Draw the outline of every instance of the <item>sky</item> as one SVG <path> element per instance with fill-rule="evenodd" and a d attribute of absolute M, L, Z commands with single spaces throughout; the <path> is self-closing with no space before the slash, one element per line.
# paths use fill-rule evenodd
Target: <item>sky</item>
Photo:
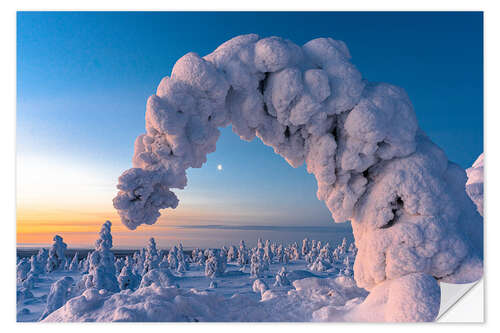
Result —
<path fill-rule="evenodd" d="M 57 232 L 72 246 L 91 246 L 104 220 L 112 220 L 115 244 L 122 247 L 143 245 L 148 237 L 155 236 L 160 245 L 197 235 L 199 241 L 228 236 L 201 228 L 178 228 L 178 226 L 221 225 L 233 226 L 252 225 L 335 227 L 326 206 L 316 198 L 316 181 L 303 166 L 295 169 L 256 138 L 253 142 L 242 141 L 228 128 L 223 129 L 215 152 L 209 155 L 207 163 L 201 169 L 189 169 L 187 189 L 175 191 L 181 202 L 176 210 L 165 210 L 157 225 L 139 227 L 137 231 L 128 231 L 121 224 L 111 202 L 116 193 L 117 177 L 131 166 L 134 139 L 144 132 L 144 112 L 147 98 L 154 93 L 162 77 L 169 75 L 176 60 L 192 51 L 204 56 L 228 39 L 241 34 L 256 33 L 262 36 L 281 36 L 301 45 L 316 37 L 330 37 L 345 41 L 350 50 L 353 62 L 367 80 L 391 83 L 403 87 L 413 103 L 420 126 L 447 154 L 449 159 L 465 168 L 469 167 L 483 150 L 483 17 L 481 13 L 441 13 L 257 12 L 191 13 L 134 12 L 73 13 L 69 12 L 18 12 L 17 20 L 17 244 L 22 245 L 47 245 Z M 252 237 L 262 231 L 254 230 Z"/>

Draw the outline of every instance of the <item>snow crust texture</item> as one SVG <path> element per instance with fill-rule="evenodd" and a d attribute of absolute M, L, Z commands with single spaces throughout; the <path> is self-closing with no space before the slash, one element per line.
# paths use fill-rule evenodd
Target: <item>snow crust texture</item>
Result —
<path fill-rule="evenodd" d="M 246 141 L 257 137 L 294 167 L 306 163 L 308 172 L 314 174 L 318 183 L 317 197 L 325 202 L 336 222 L 351 220 L 358 252 L 354 266 L 354 277 L 359 287 L 370 289 L 385 281 L 417 273 L 424 273 L 442 281 L 461 283 L 475 281 L 482 276 L 483 221 L 465 191 L 466 173 L 457 165 L 449 161 L 444 153 L 419 128 L 412 104 L 403 89 L 389 84 L 367 82 L 350 60 L 351 56 L 345 43 L 331 38 L 314 39 L 301 46 L 280 37 L 261 38 L 253 33 L 236 37 L 224 43 L 209 55 L 201 57 L 195 53 L 188 53 L 177 61 L 170 76 L 162 79 L 155 94 L 148 99 L 146 110 L 146 133 L 136 138 L 132 167 L 119 177 L 118 193 L 113 202 L 124 224 L 130 229 L 155 222 L 164 208 L 176 208 L 179 202 L 172 189 L 183 189 L 187 184 L 186 169 L 202 167 L 208 153 L 215 151 L 220 128 L 231 124 L 234 132 Z"/>

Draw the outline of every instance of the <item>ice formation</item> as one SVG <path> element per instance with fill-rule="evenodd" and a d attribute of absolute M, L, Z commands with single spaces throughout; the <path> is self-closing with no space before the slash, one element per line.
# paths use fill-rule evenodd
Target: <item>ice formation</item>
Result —
<path fill-rule="evenodd" d="M 473 164 L 472 167 L 466 170 L 468 178 L 466 184 L 466 189 L 467 193 L 472 200 L 475 204 L 479 213 L 483 216 L 483 205 L 484 171 L 484 153 L 482 153 Z"/>
<path fill-rule="evenodd" d="M 178 60 L 174 66 L 170 77 L 163 78 L 154 94 L 148 100 L 146 110 L 146 133 L 136 138 L 133 166 L 119 177 L 118 193 L 113 202 L 124 224 L 131 230 L 142 224 L 153 224 L 160 215 L 160 209 L 177 207 L 178 200 L 172 189 L 183 189 L 187 184 L 186 169 L 202 167 L 208 153 L 215 151 L 220 128 L 231 124 L 233 131 L 245 140 L 252 140 L 256 136 L 294 167 L 306 164 L 308 172 L 314 174 L 318 183 L 317 197 L 324 201 L 336 223 L 351 220 L 358 252 L 354 266 L 354 277 L 359 286 L 370 290 L 385 282 L 417 273 L 432 276 L 435 280 L 459 283 L 475 281 L 482 276 L 482 220 L 465 191 L 466 175 L 463 169 L 448 160 L 444 152 L 431 141 L 419 127 L 411 102 L 403 89 L 389 84 L 365 81 L 350 60 L 351 56 L 345 43 L 329 38 L 313 39 L 301 47 L 288 40 L 277 37 L 261 38 L 254 34 L 233 37 L 204 58 L 190 52 Z"/>

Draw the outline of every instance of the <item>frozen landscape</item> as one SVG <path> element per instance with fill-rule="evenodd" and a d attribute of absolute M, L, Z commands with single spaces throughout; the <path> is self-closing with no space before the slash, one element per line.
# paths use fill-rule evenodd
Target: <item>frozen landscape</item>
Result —
<path fill-rule="evenodd" d="M 124 225 L 131 230 L 156 223 L 162 209 L 175 209 L 180 202 L 173 190 L 187 187 L 187 168 L 202 168 L 208 154 L 215 151 L 220 127 L 230 126 L 244 141 L 258 138 L 294 167 L 305 164 L 318 182 L 317 198 L 325 202 L 335 222 L 351 221 L 355 243 L 330 244 L 306 239 L 301 243 L 281 244 L 260 240 L 256 247 L 249 248 L 243 243 L 224 248 L 195 250 L 188 257 L 180 244 L 166 251 L 157 248 L 154 239 L 141 251 L 125 259 L 116 259 L 112 251 L 111 222 L 104 223 L 92 252 L 83 260 L 65 258 L 66 243 L 57 235 L 50 250 L 18 262 L 18 320 L 69 321 L 431 321 L 437 317 L 440 305 L 440 282 L 467 283 L 479 280 L 483 273 L 483 230 L 482 207 L 482 158 L 467 172 L 449 160 L 444 152 L 419 128 L 412 105 L 404 89 L 385 83 L 368 82 L 350 61 L 351 56 L 345 42 L 320 37 L 300 46 L 279 37 L 264 38 L 251 34 L 233 38 L 205 57 L 190 52 L 177 61 L 170 76 L 161 81 L 155 94 L 148 99 L 146 111 L 146 133 L 136 137 L 133 166 L 119 177 L 118 193 L 113 202 Z"/>
<path fill-rule="evenodd" d="M 345 240 L 340 244 L 332 245 L 306 239 L 302 243 L 282 244 L 259 240 L 256 247 L 248 248 L 244 242 L 219 249 L 194 249 L 189 255 L 180 244 L 168 250 L 158 249 L 153 238 L 146 247 L 128 257 L 115 258 L 111 252 L 112 236 L 107 221 L 98 237 L 95 250 L 81 260 L 65 256 L 66 244 L 56 236 L 53 247 L 48 251 L 42 250 L 36 255 L 18 260 L 18 321 L 261 321 L 279 321 L 346 320 L 350 308 L 359 303 L 366 297 L 367 291 L 357 287 L 353 278 L 353 264 L 357 251 L 354 245 Z M 359 318 L 350 312 L 351 318 Z"/>

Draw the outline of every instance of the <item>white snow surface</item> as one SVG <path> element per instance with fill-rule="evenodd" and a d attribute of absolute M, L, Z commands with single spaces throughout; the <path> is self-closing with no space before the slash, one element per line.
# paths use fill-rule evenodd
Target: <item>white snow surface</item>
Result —
<path fill-rule="evenodd" d="M 484 187 L 484 153 L 482 153 L 473 164 L 471 167 L 466 170 L 468 178 L 466 185 L 466 189 L 467 193 L 472 200 L 475 204 L 479 213 L 483 216 L 483 201 L 484 193 L 483 195 Z"/>
<path fill-rule="evenodd" d="M 142 285 L 134 291 L 124 290 L 118 293 L 113 293 L 93 288 L 86 289 L 82 295 L 72 298 L 62 307 L 47 317 L 44 321 L 54 322 L 118 321 L 210 321 L 260 321 L 296 321 L 331 320 L 342 321 L 349 308 L 361 302 L 368 294 L 365 290 L 357 288 L 352 277 L 339 276 L 333 277 L 327 274 L 313 275 L 311 272 L 309 277 L 293 281 L 293 286 L 267 287 L 274 279 L 274 272 L 270 272 L 259 280 L 253 280 L 249 273 L 241 272 L 236 265 L 230 264 L 231 269 L 223 276 L 217 278 L 217 289 L 210 288 L 212 280 L 203 278 L 203 267 L 195 268 L 187 274 L 175 280 L 178 286 L 168 283 L 161 282 Z M 314 313 L 324 307 L 336 307 L 336 318 L 314 318 Z M 304 268 L 302 260 L 291 266 L 293 268 Z M 303 275 L 305 271 L 298 269 L 292 275 L 296 277 Z M 272 270 L 278 272 L 281 266 L 273 265 Z"/>
<path fill-rule="evenodd" d="M 199 168 L 205 163 L 207 154 L 215 150 L 220 128 L 231 124 L 234 132 L 246 141 L 257 137 L 295 168 L 306 162 L 308 172 L 314 174 L 318 183 L 317 197 L 325 202 L 336 222 L 351 220 L 356 244 L 359 249 L 354 266 L 354 277 L 358 286 L 370 290 L 387 281 L 419 273 L 447 282 L 464 283 L 478 280 L 482 275 L 483 221 L 465 191 L 466 171 L 447 159 L 444 152 L 432 142 L 419 127 L 411 102 L 403 89 L 389 84 L 368 82 L 350 61 L 351 55 L 345 43 L 331 38 L 317 38 L 301 46 L 280 37 L 261 38 L 254 34 L 233 37 L 204 58 L 190 52 L 177 61 L 170 76 L 162 79 L 155 94 L 148 99 L 146 111 L 146 133 L 136 138 L 133 166 L 119 177 L 118 193 L 113 202 L 124 224 L 131 230 L 142 224 L 153 224 L 160 215 L 160 209 L 177 207 L 179 201 L 171 189 L 183 189 L 187 184 L 186 170 L 190 167 Z"/>

